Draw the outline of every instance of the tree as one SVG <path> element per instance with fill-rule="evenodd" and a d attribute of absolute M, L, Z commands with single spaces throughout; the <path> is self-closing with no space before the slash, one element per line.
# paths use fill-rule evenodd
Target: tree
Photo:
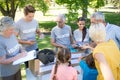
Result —
<path fill-rule="evenodd" d="M 119 14 L 120 12 L 120 0 L 111 0 L 111 2 L 114 6 L 119 8 Z"/>
<path fill-rule="evenodd" d="M 104 0 L 55 0 L 56 3 L 60 5 L 63 5 L 64 4 L 68 10 L 68 12 L 69 18 L 68 16 L 69 21 L 74 20 L 78 17 L 78 10 L 80 10 L 81 8 L 82 12 L 82 17 L 87 18 L 88 8 L 89 6 L 93 8 L 97 9 L 103 6 L 104 6 Z"/>
<path fill-rule="evenodd" d="M 94 8 L 95 11 L 98 11 L 96 10 L 103 6 L 105 5 L 105 4 L 104 0 L 90 0 L 89 6 L 93 8 Z"/>
<path fill-rule="evenodd" d="M 18 5 L 21 9 L 22 8 L 27 4 L 31 4 L 37 8 L 38 9 L 42 11 L 44 15 L 48 9 L 47 2 L 48 1 L 40 0 L 0 0 L 0 9 L 1 13 L 5 16 L 9 16 L 13 18 L 14 19 L 15 18 L 15 14 L 18 7 Z"/>

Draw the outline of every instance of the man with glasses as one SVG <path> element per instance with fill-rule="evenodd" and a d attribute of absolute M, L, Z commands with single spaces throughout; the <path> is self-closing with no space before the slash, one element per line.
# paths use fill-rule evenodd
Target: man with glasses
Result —
<path fill-rule="evenodd" d="M 116 25 L 112 24 L 106 22 L 105 19 L 104 14 L 100 12 L 96 12 L 94 13 L 93 13 L 90 20 L 91 22 L 91 24 L 98 23 L 103 23 L 105 25 L 106 29 L 106 34 L 107 32 L 106 39 L 107 41 L 111 39 L 113 39 L 116 43 L 119 49 L 120 49 L 120 27 Z"/>

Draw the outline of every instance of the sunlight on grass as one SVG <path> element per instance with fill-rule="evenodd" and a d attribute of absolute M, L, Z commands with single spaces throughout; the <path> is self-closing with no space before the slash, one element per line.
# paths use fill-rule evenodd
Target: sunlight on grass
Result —
<path fill-rule="evenodd" d="M 22 80 L 26 80 L 26 74 L 25 65 L 23 64 L 21 64 L 21 70 Z"/>

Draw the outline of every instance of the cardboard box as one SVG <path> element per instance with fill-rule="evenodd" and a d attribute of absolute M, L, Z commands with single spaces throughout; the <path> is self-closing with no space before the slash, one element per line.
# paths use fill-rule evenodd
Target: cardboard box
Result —
<path fill-rule="evenodd" d="M 29 68 L 33 74 L 34 75 L 36 76 L 40 74 L 40 61 L 37 59 L 33 59 L 35 60 L 30 60 L 29 63 Z"/>

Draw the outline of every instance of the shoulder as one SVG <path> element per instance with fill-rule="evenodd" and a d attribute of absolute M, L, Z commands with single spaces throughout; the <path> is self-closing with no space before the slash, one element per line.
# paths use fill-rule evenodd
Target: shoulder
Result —
<path fill-rule="evenodd" d="M 74 29 L 74 33 L 79 32 L 79 29 L 76 29 L 75 31 Z"/>
<path fill-rule="evenodd" d="M 70 66 L 69 65 L 68 69 L 76 73 L 77 71 L 74 67 Z"/>
<path fill-rule="evenodd" d="M 38 23 L 38 21 L 34 19 L 32 20 L 34 23 Z"/>
<path fill-rule="evenodd" d="M 115 30 L 120 30 L 120 26 L 114 25 L 116 24 L 111 24 L 107 23 L 106 28 L 107 28 Z"/>
<path fill-rule="evenodd" d="M 51 31 L 58 30 L 58 26 L 54 26 L 56 27 L 53 27 Z"/>
<path fill-rule="evenodd" d="M 65 27 L 71 29 L 71 26 L 65 24 Z"/>
<path fill-rule="evenodd" d="M 20 23 L 24 22 L 24 19 L 22 18 L 20 19 L 16 22 L 16 24 L 20 24 Z"/>

